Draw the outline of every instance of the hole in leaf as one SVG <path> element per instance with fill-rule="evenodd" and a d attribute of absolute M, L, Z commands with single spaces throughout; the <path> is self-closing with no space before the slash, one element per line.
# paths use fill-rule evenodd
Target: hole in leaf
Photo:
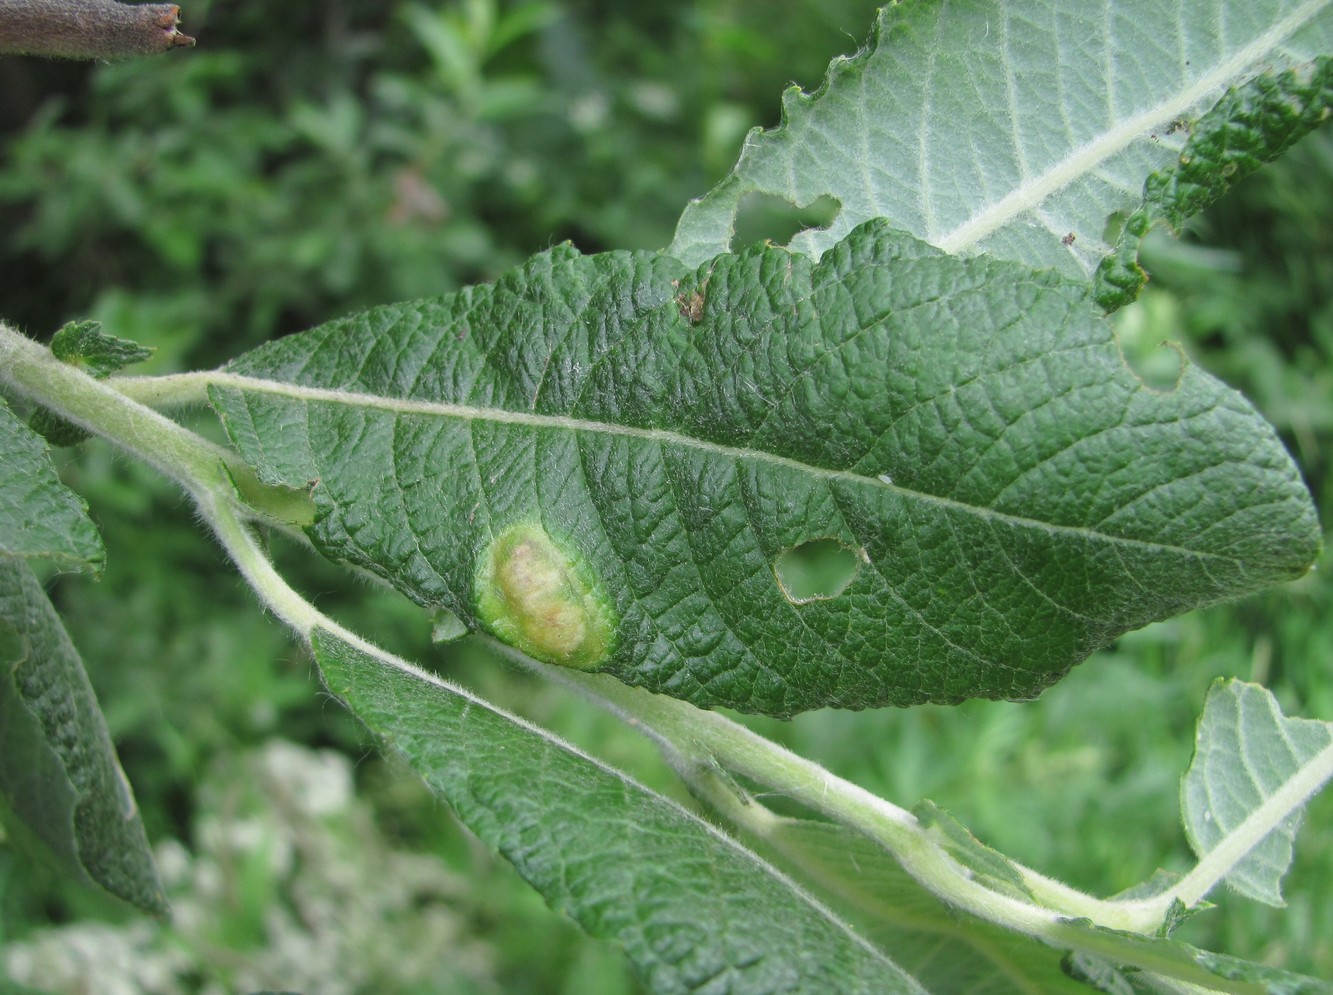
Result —
<path fill-rule="evenodd" d="M 1123 212 L 1112 212 L 1107 218 L 1102 234 L 1103 241 L 1108 245 L 1115 246 L 1123 232 L 1128 215 Z"/>
<path fill-rule="evenodd" d="M 457 615 L 445 608 L 440 608 L 432 618 L 432 625 L 431 640 L 435 643 L 446 643 L 454 641 L 468 634 L 469 630 L 466 625 Z"/>
<path fill-rule="evenodd" d="M 823 194 L 806 206 L 800 207 L 787 198 L 765 193 L 753 192 L 743 196 L 737 210 L 730 250 L 734 252 L 759 242 L 768 241 L 775 245 L 786 246 L 797 233 L 807 229 L 828 227 L 838 215 L 842 205 L 837 199 Z"/>
<path fill-rule="evenodd" d="M 774 571 L 782 591 L 789 601 L 797 604 L 838 597 L 852 582 L 866 558 L 864 551 L 850 548 L 831 538 L 808 541 L 783 551 L 775 558 Z"/>
<path fill-rule="evenodd" d="M 1186 363 L 1185 353 L 1180 345 L 1169 338 L 1183 327 L 1177 299 L 1171 294 L 1145 290 L 1138 300 L 1118 310 L 1113 317 L 1115 335 L 1124 363 L 1148 389 L 1161 393 L 1169 393 L 1177 387 Z"/>

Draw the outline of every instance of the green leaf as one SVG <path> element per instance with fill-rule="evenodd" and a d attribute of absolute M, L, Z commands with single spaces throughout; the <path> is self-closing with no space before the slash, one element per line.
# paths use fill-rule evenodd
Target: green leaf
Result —
<path fill-rule="evenodd" d="M 82 880 L 90 880 L 148 913 L 166 914 L 167 906 L 132 794 L 116 757 L 106 724 L 77 654 L 40 583 L 24 562 L 0 557 L 0 757 L 0 803 L 8 830 L 43 846 L 65 870 Z"/>
<path fill-rule="evenodd" d="M 9 557 L 49 561 L 61 569 L 100 572 L 105 556 L 100 535 L 89 517 L 84 501 L 61 483 L 51 462 L 47 445 L 13 413 L 0 398 L 0 563 Z"/>
<path fill-rule="evenodd" d="M 1153 983 L 1160 979 L 1188 979 L 1205 991 L 1243 992 L 1258 995 L 1333 995 L 1333 985 L 1324 981 L 1226 955 L 1200 949 L 1178 940 L 1098 927 L 1084 920 L 1069 920 L 1071 938 L 1077 938 L 1085 949 L 1100 949 L 1100 955 L 1086 955 L 1078 959 L 1078 970 L 1091 981 L 1094 976 L 1106 986 L 1101 990 L 1118 992 L 1123 990 L 1115 979 L 1134 984 L 1136 989 L 1155 992 L 1197 991 L 1168 980 L 1160 985 Z M 1117 954 L 1141 964 L 1152 964 L 1152 969 L 1115 967 Z"/>
<path fill-rule="evenodd" d="M 84 320 L 66 323 L 53 337 L 50 348 L 54 356 L 63 362 L 79 367 L 96 379 L 104 379 L 126 366 L 148 359 L 154 350 L 132 341 L 109 335 L 100 331 L 101 322 Z"/>
<path fill-rule="evenodd" d="M 948 995 L 1050 995 L 1087 993 L 1085 989 L 1061 971 L 1062 951 L 1034 943 L 1032 939 L 953 912 L 911 878 L 886 851 L 867 838 L 843 827 L 809 820 L 783 818 L 764 833 L 764 840 L 791 862 L 818 893 L 862 916 L 857 926 L 928 990 Z"/>
<path fill-rule="evenodd" d="M 724 991 L 732 993 L 813 992 L 920 993 L 921 989 L 881 954 L 791 882 L 740 845 L 675 804 L 540 731 L 438 681 L 394 667 L 326 631 L 317 629 L 311 641 L 328 685 L 394 752 L 400 752 L 479 837 L 500 851 L 556 910 L 569 915 L 591 934 L 618 942 L 654 993 Z"/>
<path fill-rule="evenodd" d="M 536 257 L 488 288 L 370 311 L 257 349 L 214 376 L 211 397 L 233 441 L 265 482 L 312 489 L 318 512 L 307 534 L 325 554 L 377 572 L 429 610 L 443 608 L 504 638 L 533 623 L 539 602 L 584 626 L 559 645 L 523 647 L 549 661 L 608 670 L 625 681 L 699 703 L 782 715 L 816 707 L 1031 697 L 1124 630 L 1304 573 L 1321 541 L 1309 495 L 1270 427 L 1235 393 L 1191 367 L 1171 394 L 1146 389 L 1125 366 L 1108 327 L 1077 284 L 992 259 L 957 259 L 873 223 L 815 262 L 784 250 L 756 249 L 690 273 L 662 255 L 614 253 L 586 258 L 566 247 Z M 827 596 L 794 598 L 779 583 L 777 564 L 786 551 L 824 538 L 856 553 L 854 577 Z M 517 527 L 542 536 L 549 598 L 493 600 L 495 542 Z"/>
<path fill-rule="evenodd" d="M 896 3 L 882 9 L 868 45 L 854 57 L 834 60 L 824 85 L 812 96 L 793 88 L 784 95 L 782 124 L 770 133 L 751 132 L 733 173 L 683 213 L 670 252 L 692 266 L 728 250 L 737 213 L 746 197 L 769 195 L 802 208 L 829 197 L 842 207 L 829 227 L 805 230 L 790 241 L 793 249 L 818 257 L 868 218 L 881 218 L 951 252 L 979 251 L 1086 278 L 1110 249 L 1103 235 L 1109 217 L 1135 210 L 1145 177 L 1174 163 L 1186 139 L 1189 124 L 1233 86 L 1259 71 L 1282 70 L 1333 51 L 1333 13 L 1327 0 L 1128 0 L 1114 4 L 1070 4 L 1054 0 L 982 0 L 968 4 Z"/>
<path fill-rule="evenodd" d="M 126 366 L 149 358 L 154 350 L 134 342 L 100 332 L 101 322 L 90 320 L 70 321 L 55 333 L 50 346 L 53 355 L 63 362 L 79 367 L 96 379 L 104 379 Z M 53 445 L 63 447 L 79 445 L 92 435 L 88 430 L 65 419 L 44 408 L 38 408 L 30 419 L 31 427 Z"/>
<path fill-rule="evenodd" d="M 1235 891 L 1272 906 L 1283 906 L 1279 882 L 1292 861 L 1292 845 L 1306 801 L 1333 777 L 1333 723 L 1284 717 L 1271 693 L 1261 687 L 1237 681 L 1218 681 L 1210 688 L 1197 729 L 1194 758 L 1181 783 L 1182 812 L 1189 843 L 1200 858 L 1224 859 L 1235 862 L 1225 880 Z"/>
<path fill-rule="evenodd" d="M 1127 219 L 1113 253 L 1104 259 L 1096 272 L 1096 298 L 1108 311 L 1134 300 L 1147 279 L 1137 260 L 1143 240 L 1152 228 L 1164 224 L 1175 232 L 1189 218 L 1219 198 L 1232 186 L 1265 163 L 1273 161 L 1333 113 L 1333 59 L 1323 58 L 1277 75 L 1266 74 L 1228 92 L 1219 103 L 1192 127 L 1188 141 L 1174 166 L 1152 174 L 1145 184 L 1142 205 Z"/>
<path fill-rule="evenodd" d="M 980 842 L 971 832 L 950 814 L 926 799 L 911 810 L 924 829 L 962 865 L 970 870 L 975 880 L 994 891 L 1016 898 L 1034 901 L 1017 867 L 1004 855 Z"/>

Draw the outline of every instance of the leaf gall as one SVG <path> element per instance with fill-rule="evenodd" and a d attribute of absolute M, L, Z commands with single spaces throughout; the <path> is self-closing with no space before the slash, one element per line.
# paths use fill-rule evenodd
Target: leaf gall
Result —
<path fill-rule="evenodd" d="M 478 563 L 475 584 L 478 617 L 484 626 L 500 640 L 543 662 L 591 670 L 606 658 L 614 637 L 613 612 L 588 565 L 559 547 L 539 524 L 515 525 L 496 536 L 483 551 Z"/>

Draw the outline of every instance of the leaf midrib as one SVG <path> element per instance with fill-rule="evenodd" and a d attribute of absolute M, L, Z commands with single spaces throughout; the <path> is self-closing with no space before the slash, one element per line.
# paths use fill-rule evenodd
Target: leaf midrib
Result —
<path fill-rule="evenodd" d="M 339 404 L 347 407 L 372 409 L 398 414 L 409 414 L 628 437 L 707 452 L 726 459 L 754 460 L 784 467 L 815 477 L 880 488 L 948 511 L 961 511 L 990 522 L 1043 531 L 1053 535 L 1074 536 L 1143 551 L 1174 554 L 1241 566 L 1240 558 L 1207 551 L 1110 534 L 1081 526 L 1064 525 L 1016 515 L 893 484 L 880 477 L 869 477 L 846 470 L 833 470 L 764 451 L 724 445 L 665 429 L 652 429 L 552 415 L 471 406 L 452 403 L 385 397 L 351 391 L 313 387 L 219 371 L 209 374 L 210 389 L 216 387 L 306 401 Z"/>
<path fill-rule="evenodd" d="M 1035 208 L 1056 192 L 1083 176 L 1157 126 L 1174 120 L 1197 103 L 1266 55 L 1280 42 L 1305 25 L 1329 4 L 1331 0 L 1309 0 L 1284 19 L 1200 78 L 1192 85 L 1135 116 L 1122 121 L 1097 138 L 1073 150 L 1043 172 L 1025 181 L 1005 196 L 944 234 L 927 231 L 925 239 L 952 254 L 972 247 L 1019 216 Z M 924 188 L 929 201 L 929 185 Z"/>

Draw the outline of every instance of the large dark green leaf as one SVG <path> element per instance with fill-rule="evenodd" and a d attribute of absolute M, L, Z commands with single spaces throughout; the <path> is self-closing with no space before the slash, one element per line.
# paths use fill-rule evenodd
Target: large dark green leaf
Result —
<path fill-rule="evenodd" d="M 875 222 L 855 232 L 818 262 L 776 248 L 720 257 L 693 273 L 663 255 L 616 253 L 586 258 L 566 247 L 538 256 L 491 287 L 367 312 L 255 350 L 219 373 L 211 396 L 235 444 L 268 482 L 312 488 L 318 515 L 308 534 L 324 552 L 380 573 L 424 606 L 446 609 L 546 661 L 608 670 L 627 681 L 696 702 L 780 714 L 816 707 L 1032 696 L 1125 629 L 1302 574 L 1318 551 L 1319 533 L 1309 496 L 1273 432 L 1239 395 L 1191 367 L 1171 392 L 1149 390 L 1129 369 L 1082 287 L 994 259 L 955 259 Z M 842 554 L 845 577 L 820 593 L 783 582 L 784 563 L 811 545 Z"/>
<path fill-rule="evenodd" d="M 403 755 L 472 830 L 502 853 L 555 909 L 569 915 L 591 934 L 617 942 L 638 968 L 653 993 L 729 993 L 733 995 L 821 992 L 925 995 L 919 986 L 829 912 L 748 850 L 671 802 L 552 738 L 436 681 L 405 672 L 321 629 L 311 640 L 328 685 L 394 751 Z"/>

